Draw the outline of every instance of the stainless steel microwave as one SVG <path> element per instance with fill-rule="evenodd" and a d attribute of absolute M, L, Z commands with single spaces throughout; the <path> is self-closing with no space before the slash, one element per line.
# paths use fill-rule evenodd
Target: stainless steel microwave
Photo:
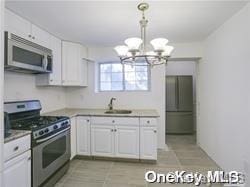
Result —
<path fill-rule="evenodd" d="M 20 37 L 14 34 L 9 32 L 5 32 L 5 69 L 7 70 L 20 72 L 27 73 L 32 73 L 36 74 L 43 73 L 48 73 L 52 72 L 53 65 L 52 50 Z"/>

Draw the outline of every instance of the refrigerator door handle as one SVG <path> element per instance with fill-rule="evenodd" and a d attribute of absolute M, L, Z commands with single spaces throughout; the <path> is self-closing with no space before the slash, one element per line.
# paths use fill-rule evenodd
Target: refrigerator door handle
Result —
<path fill-rule="evenodd" d="M 176 78 L 175 91 L 175 97 L 176 109 L 179 109 L 179 81 L 177 76 Z"/>

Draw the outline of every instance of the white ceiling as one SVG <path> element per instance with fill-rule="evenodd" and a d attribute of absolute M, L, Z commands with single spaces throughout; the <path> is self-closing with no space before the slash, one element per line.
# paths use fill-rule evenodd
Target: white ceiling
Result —
<path fill-rule="evenodd" d="M 141 15 L 137 8 L 138 1 L 33 1 L 9 1 L 6 2 L 6 7 L 10 9 L 40 26 L 46 30 L 54 34 L 63 39 L 82 43 L 91 46 L 111 46 L 123 43 L 124 39 L 133 36 L 140 36 L 139 21 Z M 211 32 L 217 28 L 246 4 L 246 1 L 238 1 L 147 1 L 151 7 L 146 13 L 146 17 L 149 21 L 147 32 L 149 40 L 156 37 L 166 37 L 172 42 L 189 42 L 200 41 L 206 38 Z"/>

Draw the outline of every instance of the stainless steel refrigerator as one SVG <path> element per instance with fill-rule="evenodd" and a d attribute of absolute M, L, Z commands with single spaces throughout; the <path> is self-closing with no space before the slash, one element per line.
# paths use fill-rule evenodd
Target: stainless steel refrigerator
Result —
<path fill-rule="evenodd" d="M 169 134 L 189 134 L 193 133 L 194 129 L 193 128 L 193 121 L 194 123 L 193 116 L 193 80 L 192 76 L 166 76 L 166 133 Z"/>

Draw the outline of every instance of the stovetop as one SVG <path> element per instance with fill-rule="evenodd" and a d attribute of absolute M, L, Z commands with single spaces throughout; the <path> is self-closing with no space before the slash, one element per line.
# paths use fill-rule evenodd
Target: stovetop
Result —
<path fill-rule="evenodd" d="M 53 125 L 55 123 L 59 123 L 57 122 L 63 121 L 68 119 L 68 117 L 62 116 L 37 116 L 35 117 L 27 118 L 22 120 L 14 121 L 11 122 L 11 127 L 12 129 L 29 130 L 33 131 L 36 130 L 40 129 Z"/>

